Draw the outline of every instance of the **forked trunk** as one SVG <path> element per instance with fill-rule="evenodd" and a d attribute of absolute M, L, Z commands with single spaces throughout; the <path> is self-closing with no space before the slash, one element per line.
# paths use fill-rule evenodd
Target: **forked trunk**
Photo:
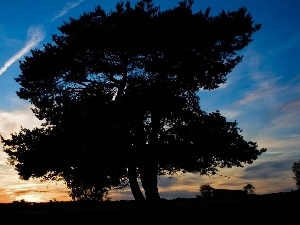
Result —
<path fill-rule="evenodd" d="M 145 192 L 146 200 L 146 204 L 152 208 L 158 208 L 160 200 L 160 196 L 158 190 L 157 168 L 157 164 L 156 164 L 152 162 L 144 162 L 140 167 L 140 174 L 142 186 Z"/>

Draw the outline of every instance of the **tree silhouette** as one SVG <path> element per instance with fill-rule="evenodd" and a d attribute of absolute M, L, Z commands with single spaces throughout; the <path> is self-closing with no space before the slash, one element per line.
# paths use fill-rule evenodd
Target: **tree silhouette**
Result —
<path fill-rule="evenodd" d="M 255 194 L 255 188 L 251 183 L 247 183 L 243 188 L 243 191 L 247 193 L 248 194 Z"/>
<path fill-rule="evenodd" d="M 214 189 L 211 185 L 207 184 L 203 184 L 205 185 L 200 185 L 199 191 L 200 193 L 200 195 L 197 195 L 198 198 L 209 199 L 213 198 L 214 194 L 213 191 L 214 193 Z"/>
<path fill-rule="evenodd" d="M 300 189 L 300 160 L 297 161 L 299 162 L 294 162 L 292 167 L 292 171 L 294 174 L 294 175 L 293 179 L 295 180 L 297 188 L 298 188 L 299 191 Z"/>
<path fill-rule="evenodd" d="M 193 1 L 182 1 L 172 9 L 162 11 L 149 0 L 141 0 L 132 7 L 129 2 L 117 3 L 116 10 L 107 13 L 99 6 L 89 13 L 84 13 L 77 19 L 72 18 L 57 29 L 63 34 L 52 36 L 53 43 L 46 43 L 43 49 L 34 49 L 20 64 L 21 73 L 15 80 L 21 87 L 17 93 L 20 98 L 27 100 L 33 105 L 33 113 L 43 122 L 42 127 L 31 130 L 24 128 L 18 133 L 12 134 L 11 139 L 2 139 L 4 150 L 9 156 L 8 160 L 17 170 L 21 178 L 63 179 L 71 190 L 75 199 L 91 195 L 100 196 L 113 188 L 122 188 L 129 184 L 133 195 L 137 201 L 157 202 L 160 198 L 157 185 L 157 177 L 163 175 L 173 175 L 187 172 L 205 174 L 216 174 L 221 167 L 241 167 L 256 160 L 266 149 L 258 149 L 257 143 L 244 140 L 236 121 L 230 123 L 218 112 L 207 113 L 200 109 L 200 99 L 197 92 L 201 89 L 211 90 L 226 82 L 226 77 L 243 58 L 237 53 L 251 42 L 252 34 L 260 29 L 260 24 L 254 24 L 251 16 L 244 7 L 232 12 L 224 12 L 212 17 L 209 8 L 204 11 L 192 12 Z M 139 186 L 139 178 L 144 189 L 145 197 Z"/>

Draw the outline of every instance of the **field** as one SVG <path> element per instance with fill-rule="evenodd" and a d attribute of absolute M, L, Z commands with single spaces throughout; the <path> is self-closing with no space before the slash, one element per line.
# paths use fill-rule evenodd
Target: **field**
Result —
<path fill-rule="evenodd" d="M 190 199 L 184 199 L 162 200 L 158 208 L 141 208 L 133 201 L 82 202 L 56 202 L 38 203 L 16 202 L 5 204 L 0 204 L 0 217 L 2 222 L 6 221 L 10 224 L 85 224 L 120 223 L 148 223 L 181 223 L 185 224 L 192 223 L 226 223 L 237 224 L 262 223 L 281 222 L 285 224 L 289 224 L 296 220 L 299 212 L 300 195 L 298 191 L 293 192 L 281 193 L 263 195 L 254 195 L 241 199 L 228 199 L 230 198 L 205 200 L 196 198 Z"/>

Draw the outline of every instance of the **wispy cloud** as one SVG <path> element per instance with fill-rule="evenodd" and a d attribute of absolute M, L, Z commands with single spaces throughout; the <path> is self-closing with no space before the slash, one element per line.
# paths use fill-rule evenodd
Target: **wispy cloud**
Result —
<path fill-rule="evenodd" d="M 266 137 L 261 137 L 263 138 L 257 140 L 260 144 L 262 146 L 266 147 L 268 150 L 268 154 L 278 154 L 278 151 L 279 152 L 290 155 L 290 157 L 296 158 L 300 158 L 299 145 L 300 147 L 300 135 L 296 134 L 294 135 L 289 135 L 288 137 L 279 139 L 280 138 Z M 288 156 L 284 155 L 283 158 L 288 158 L 286 157 Z M 278 155 L 276 156 L 278 159 Z M 270 155 L 267 156 L 270 157 Z"/>
<path fill-rule="evenodd" d="M 300 101 L 297 99 L 294 100 L 286 103 L 282 105 L 282 107 L 271 113 L 274 115 L 274 119 L 272 121 L 272 129 L 282 130 L 282 132 L 284 128 L 285 133 L 284 137 L 285 136 L 289 133 L 288 130 L 296 132 L 299 128 L 300 120 Z"/>
<path fill-rule="evenodd" d="M 243 105 L 261 98 L 267 98 L 271 96 L 274 96 L 274 93 L 278 93 L 288 88 L 284 86 L 276 86 L 276 82 L 280 79 L 280 77 L 276 77 L 274 78 L 266 81 L 260 82 L 260 83 L 257 89 L 252 92 L 250 92 L 242 99 L 237 102 L 238 105 Z"/>
<path fill-rule="evenodd" d="M 68 2 L 66 6 L 51 19 L 50 21 L 52 21 L 52 22 L 63 16 L 69 12 L 69 10 L 70 10 L 76 7 L 81 3 L 85 1 L 86 0 L 80 0 L 76 2 Z"/>
<path fill-rule="evenodd" d="M 42 27 L 40 26 L 33 26 L 28 29 L 27 34 L 27 41 L 24 47 L 18 52 L 5 62 L 1 69 L 0 70 L 0 75 L 1 75 L 15 62 L 40 43 L 45 37 L 45 33 Z M 79 0 L 76 2 L 68 2 L 67 4 L 62 11 L 61 11 L 51 19 L 52 22 L 66 14 L 72 9 L 76 7 L 81 3 L 85 1 L 86 0 Z"/>
<path fill-rule="evenodd" d="M 286 159 L 274 160 L 263 161 L 265 162 L 260 163 L 256 163 L 256 165 L 250 166 L 249 167 L 245 169 L 245 175 L 243 175 L 249 179 L 259 178 L 266 179 L 275 179 L 282 178 L 282 176 L 276 176 L 282 173 L 287 173 L 291 174 L 292 172 L 291 167 L 292 165 L 295 161 L 295 159 L 289 158 Z"/>
<path fill-rule="evenodd" d="M 34 27 L 30 27 L 27 32 L 27 41 L 25 45 L 22 49 L 9 59 L 5 62 L 4 66 L 0 69 L 0 75 L 2 75 L 12 64 L 23 56 L 33 48 L 39 44 L 45 37 L 45 33 L 42 27 L 40 26 L 32 26 Z"/>

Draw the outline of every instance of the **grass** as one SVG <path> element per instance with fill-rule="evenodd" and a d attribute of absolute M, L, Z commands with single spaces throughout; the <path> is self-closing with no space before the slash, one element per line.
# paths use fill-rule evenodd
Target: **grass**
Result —
<path fill-rule="evenodd" d="M 141 221 L 138 223 L 152 223 L 156 221 L 161 223 L 180 222 L 188 223 L 199 220 L 199 222 L 208 219 L 215 222 L 230 223 L 236 224 L 238 220 L 240 223 L 273 222 L 277 222 L 282 221 L 287 224 L 299 215 L 300 191 L 262 195 L 250 195 L 242 199 L 232 199 L 228 198 L 218 199 L 209 199 L 205 200 L 197 198 L 188 199 L 180 198 L 169 200 L 162 200 L 158 209 L 151 208 L 143 209 L 139 207 L 134 201 L 117 201 L 95 202 L 59 202 L 35 203 L 30 203 L 22 201 L 10 203 L 4 203 L 0 204 L 0 217 L 2 221 L 7 221 L 11 224 L 89 224 L 114 223 L 131 223 L 135 221 Z"/>

